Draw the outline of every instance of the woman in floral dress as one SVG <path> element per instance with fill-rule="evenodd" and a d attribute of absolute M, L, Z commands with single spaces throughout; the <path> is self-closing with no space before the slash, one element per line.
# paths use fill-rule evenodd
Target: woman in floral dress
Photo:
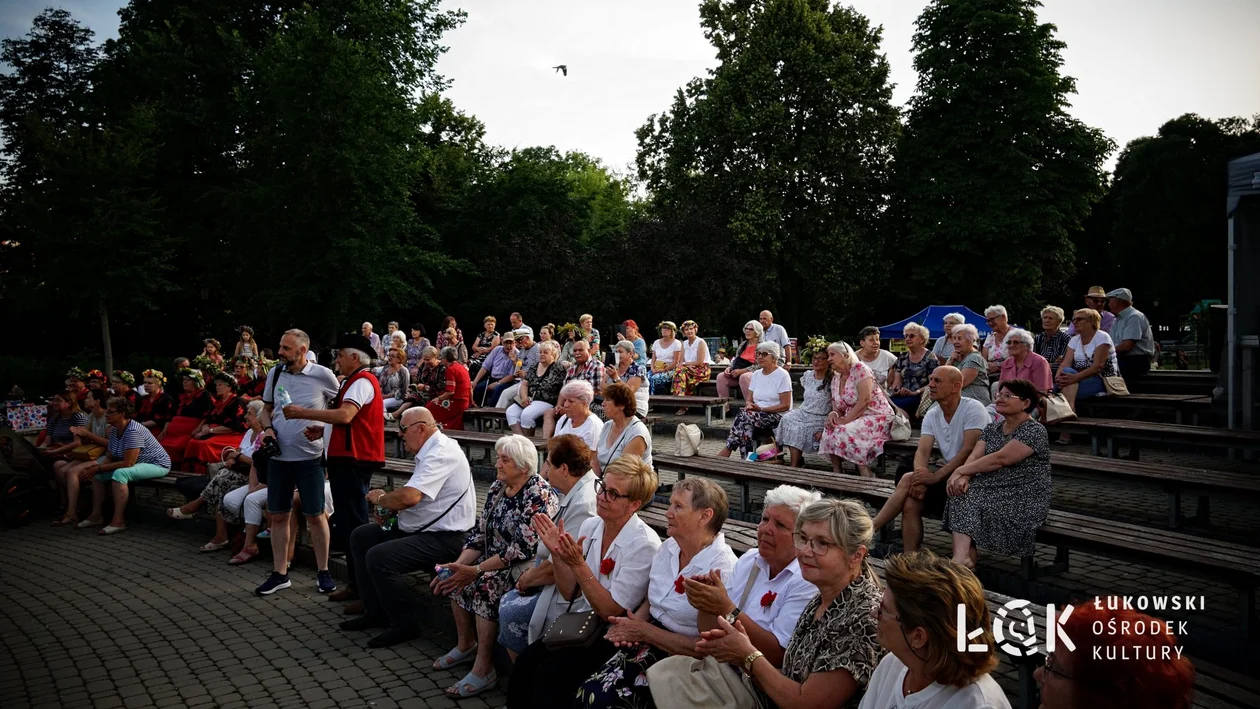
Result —
<path fill-rule="evenodd" d="M 495 445 L 497 478 L 489 490 L 481 517 L 469 535 L 459 558 L 443 567 L 452 572 L 447 578 L 435 574 L 431 586 L 436 594 L 450 595 L 459 644 L 434 663 L 434 669 L 446 670 L 475 658 L 471 671 L 446 691 L 450 696 L 469 697 L 496 685 L 497 678 L 493 666 L 494 642 L 478 644 L 478 638 L 497 638 L 500 601 L 536 554 L 539 537 L 532 525 L 535 515 L 541 514 L 555 518 L 559 508 L 558 500 L 551 487 L 538 473 L 538 456 L 534 443 L 524 436 L 510 435 L 499 439 Z"/>
<path fill-rule="evenodd" d="M 832 411 L 828 416 L 819 449 L 821 454 L 830 456 L 833 472 L 841 474 L 843 459 L 855 464 L 863 477 L 875 477 L 869 467 L 883 452 L 883 446 L 889 438 L 893 412 L 891 404 L 881 388 L 877 386 L 871 370 L 859 360 L 853 349 L 847 343 L 837 342 L 827 348 L 832 371 Z"/>
<path fill-rule="evenodd" d="M 827 417 L 831 410 L 831 391 L 830 364 L 828 360 L 827 344 L 812 340 L 801 354 L 805 360 L 811 363 L 812 371 L 804 373 L 801 378 L 803 393 L 803 402 L 783 416 L 775 432 L 775 440 L 789 451 L 791 467 L 801 467 L 803 463 L 803 453 L 818 453 L 820 439 L 825 427 Z"/>
<path fill-rule="evenodd" d="M 497 321 L 494 316 L 487 316 L 483 322 L 483 331 L 477 335 L 471 348 L 468 367 L 470 374 L 475 375 L 484 360 L 494 348 L 500 344 L 501 340 L 500 334 L 496 329 Z"/>

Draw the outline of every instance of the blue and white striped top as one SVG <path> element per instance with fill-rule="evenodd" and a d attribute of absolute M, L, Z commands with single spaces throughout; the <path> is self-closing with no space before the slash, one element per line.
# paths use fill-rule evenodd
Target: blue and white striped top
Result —
<path fill-rule="evenodd" d="M 87 425 L 88 418 L 84 412 L 78 412 L 66 417 L 49 413 L 46 426 L 48 440 L 53 444 L 61 445 L 71 443 L 75 436 L 69 431 L 71 427 L 83 427 Z"/>
<path fill-rule="evenodd" d="M 136 463 L 149 463 L 168 470 L 171 468 L 171 461 L 169 456 L 149 430 L 133 419 L 128 424 L 120 437 L 118 430 L 111 426 L 109 430 L 108 453 L 113 460 L 123 460 L 125 451 L 133 449 L 141 449 Z"/>

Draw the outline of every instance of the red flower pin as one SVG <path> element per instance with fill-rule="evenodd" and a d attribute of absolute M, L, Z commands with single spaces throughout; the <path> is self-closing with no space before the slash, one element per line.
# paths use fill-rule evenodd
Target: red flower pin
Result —
<path fill-rule="evenodd" d="M 615 560 L 609 557 L 602 560 L 600 564 L 599 570 L 602 575 L 607 575 L 611 573 L 615 567 Z"/>
<path fill-rule="evenodd" d="M 684 580 L 682 575 L 679 575 L 674 583 L 674 589 L 676 593 L 680 594 L 684 593 Z"/>
<path fill-rule="evenodd" d="M 777 597 L 777 593 L 768 590 L 762 597 L 760 601 L 761 608 L 769 608 Z"/>

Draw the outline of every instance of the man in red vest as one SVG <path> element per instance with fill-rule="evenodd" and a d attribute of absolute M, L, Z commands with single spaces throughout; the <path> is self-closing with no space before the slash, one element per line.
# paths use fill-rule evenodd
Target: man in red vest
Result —
<path fill-rule="evenodd" d="M 350 533 L 369 519 L 365 495 L 369 489 L 373 472 L 383 468 L 385 463 L 384 419 L 383 399 L 377 378 L 369 368 L 373 350 L 367 338 L 359 333 L 344 334 L 335 342 L 337 371 L 344 377 L 337 394 L 326 411 L 303 411 L 300 416 L 326 425 L 310 427 L 307 432 L 308 438 L 323 436 L 327 427 L 326 465 L 335 513 L 330 519 L 331 533 L 331 547 L 335 550 L 347 550 Z"/>

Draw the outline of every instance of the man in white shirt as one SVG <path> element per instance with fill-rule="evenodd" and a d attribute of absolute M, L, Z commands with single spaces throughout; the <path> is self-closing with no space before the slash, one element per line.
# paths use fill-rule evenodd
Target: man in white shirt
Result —
<path fill-rule="evenodd" d="M 384 358 L 381 340 L 378 334 L 373 331 L 373 325 L 369 322 L 364 322 L 361 326 L 361 332 L 363 336 L 369 340 L 371 346 L 371 350 L 370 354 L 374 354 L 376 358 L 380 359 Z"/>
<path fill-rule="evenodd" d="M 795 353 L 791 351 L 791 341 L 785 329 L 782 325 L 776 323 L 770 310 L 762 310 L 758 319 L 764 330 L 764 341 L 774 342 L 779 345 L 781 354 L 779 360 L 780 365 L 790 361 Z"/>
<path fill-rule="evenodd" d="M 929 397 L 937 403 L 925 415 L 912 468 L 906 468 L 904 462 L 898 471 L 897 488 L 872 522 L 875 530 L 892 521 L 898 513 L 902 513 L 902 532 L 904 552 L 916 551 L 922 543 L 922 517 L 926 514 L 941 515 L 947 498 L 945 487 L 951 473 L 965 462 L 974 448 L 983 430 L 993 420 L 984 405 L 975 399 L 961 397 L 962 373 L 953 366 L 943 365 L 934 369 L 929 378 Z M 945 463 L 934 470 L 929 466 L 933 447 L 938 448 Z"/>
<path fill-rule="evenodd" d="M 509 320 L 513 330 L 517 331 L 518 336 L 521 330 L 527 332 L 531 338 L 534 336 L 534 332 L 533 328 L 523 323 L 522 315 L 518 312 L 514 312 L 509 315 Z"/>
<path fill-rule="evenodd" d="M 392 529 L 386 530 L 377 523 L 362 525 L 352 533 L 350 542 L 351 580 L 362 598 L 364 615 L 340 624 L 343 630 L 389 629 L 368 642 L 369 647 L 386 647 L 418 637 L 421 632 L 415 610 L 420 606 L 405 575 L 417 571 L 432 571 L 436 564 L 447 563 L 459 557 L 467 532 L 475 525 L 476 495 L 468 461 L 458 443 L 442 434 L 429 410 L 415 406 L 404 413 L 399 424 L 406 450 L 415 455 L 415 469 L 407 484 L 393 491 L 370 489 L 366 497 L 369 504 L 392 511 L 398 515 Z"/>

